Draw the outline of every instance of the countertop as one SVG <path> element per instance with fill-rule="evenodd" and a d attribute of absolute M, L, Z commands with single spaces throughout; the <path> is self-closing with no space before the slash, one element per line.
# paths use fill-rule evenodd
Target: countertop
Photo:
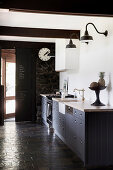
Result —
<path fill-rule="evenodd" d="M 72 107 L 79 110 L 86 112 L 104 112 L 108 111 L 113 112 L 113 106 L 92 106 L 90 102 L 91 101 L 85 100 L 84 102 L 76 99 L 77 98 L 68 98 L 69 101 L 67 101 L 67 98 L 63 99 L 59 98 L 53 98 L 54 101 L 61 102 L 68 106 Z M 76 101 L 71 101 L 74 100 Z"/>
<path fill-rule="evenodd" d="M 40 96 L 47 97 L 45 96 L 51 95 L 53 94 L 40 94 Z"/>
<path fill-rule="evenodd" d="M 63 98 L 65 99 L 59 98 L 54 98 L 53 96 L 52 100 L 59 102 L 61 102 L 68 106 L 72 107 L 79 110 L 86 112 L 104 112 L 108 111 L 113 112 L 113 106 L 92 106 L 90 101 L 86 100 L 84 102 L 79 100 L 75 98 Z M 44 97 L 45 97 L 49 95 L 53 95 L 51 94 L 39 94 Z"/>

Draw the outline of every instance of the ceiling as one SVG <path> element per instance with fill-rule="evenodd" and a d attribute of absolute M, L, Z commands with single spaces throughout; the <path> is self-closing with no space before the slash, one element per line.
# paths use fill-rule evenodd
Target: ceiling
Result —
<path fill-rule="evenodd" d="M 79 13 L 96 14 L 107 14 L 112 15 L 113 13 L 112 5 L 112 1 L 111 0 L 107 0 L 107 1 L 105 4 L 103 0 L 72 0 L 68 1 L 64 0 L 34 0 L 30 1 L 26 0 L 0 0 L 0 8 L 8 8 L 25 9 L 36 10 L 45 11 L 62 12 Z"/>
<path fill-rule="evenodd" d="M 26 42 L 24 41 L 31 42 L 44 42 L 55 43 L 55 40 L 57 39 L 51 38 L 39 38 L 29 37 L 25 37 L 11 36 L 0 36 L 0 40 L 11 41 L 22 41 Z"/>

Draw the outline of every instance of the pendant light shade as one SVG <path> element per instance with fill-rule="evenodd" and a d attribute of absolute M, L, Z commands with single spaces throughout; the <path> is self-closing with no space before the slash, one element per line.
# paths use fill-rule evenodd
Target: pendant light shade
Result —
<path fill-rule="evenodd" d="M 88 25 L 93 25 L 93 26 L 95 29 L 97 33 L 102 34 L 106 36 L 108 35 L 108 31 L 107 30 L 104 32 L 99 32 L 96 27 L 93 23 L 89 23 L 86 25 L 86 29 L 84 34 L 85 35 L 80 38 L 81 42 L 84 42 L 88 44 L 88 42 L 92 41 L 93 39 L 93 37 L 89 35 L 88 30 L 87 29 Z"/>
<path fill-rule="evenodd" d="M 76 48 L 76 47 L 75 43 L 74 45 L 72 39 L 70 39 L 69 44 L 66 45 L 66 48 Z"/>
<path fill-rule="evenodd" d="M 88 42 L 93 40 L 93 37 L 89 35 L 88 31 L 85 31 L 84 36 L 82 36 L 80 40 L 83 42 L 88 43 Z"/>
<path fill-rule="evenodd" d="M 69 42 L 70 43 L 66 45 L 66 48 L 76 48 L 76 45 L 73 43 L 72 38 L 75 34 L 74 32 L 73 34 L 71 34 Z"/>

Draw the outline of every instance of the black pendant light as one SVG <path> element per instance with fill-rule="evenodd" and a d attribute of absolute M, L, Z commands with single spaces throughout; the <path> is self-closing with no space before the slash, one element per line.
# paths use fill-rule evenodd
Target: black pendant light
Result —
<path fill-rule="evenodd" d="M 99 32 L 93 23 L 89 23 L 86 25 L 86 29 L 84 34 L 85 35 L 80 38 L 81 42 L 84 42 L 88 44 L 89 42 L 93 40 L 93 37 L 89 35 L 88 30 L 87 29 L 88 25 L 93 25 L 97 33 L 102 34 L 106 36 L 108 35 L 108 31 L 107 30 L 104 32 Z"/>
<path fill-rule="evenodd" d="M 76 45 L 74 43 L 73 45 L 72 36 L 76 34 L 74 33 L 73 33 L 72 35 L 71 33 L 69 44 L 66 45 L 66 48 L 76 48 Z"/>

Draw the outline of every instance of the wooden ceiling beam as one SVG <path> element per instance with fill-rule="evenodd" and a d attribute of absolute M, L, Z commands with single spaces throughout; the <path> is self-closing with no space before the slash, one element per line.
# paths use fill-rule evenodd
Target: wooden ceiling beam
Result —
<path fill-rule="evenodd" d="M 70 35 L 74 33 L 76 34 L 71 38 L 75 39 L 79 39 L 80 37 L 80 30 L 72 30 L 56 29 L 51 29 L 37 28 L 33 28 L 13 27 L 4 26 L 0 26 L 0 35 L 5 36 L 13 36 L 26 37 L 47 38 L 70 38 Z"/>
<path fill-rule="evenodd" d="M 18 41 L 8 41 L 0 40 L 0 47 L 3 49 L 7 49 L 22 48 L 32 48 L 39 49 L 43 47 L 51 48 L 51 47 L 55 48 L 55 43 L 40 42 L 32 42 Z"/>

